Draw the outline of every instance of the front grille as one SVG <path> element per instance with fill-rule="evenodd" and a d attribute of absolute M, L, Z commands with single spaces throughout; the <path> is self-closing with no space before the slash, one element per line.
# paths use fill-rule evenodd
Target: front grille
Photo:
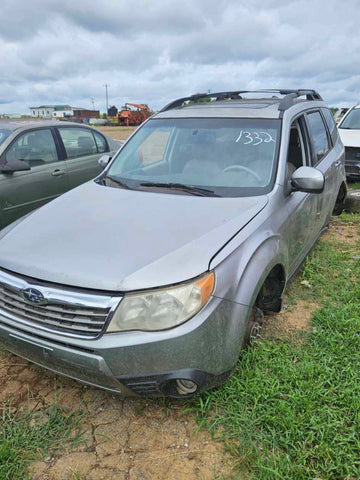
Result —
<path fill-rule="evenodd" d="M 75 336 L 96 337 L 102 333 L 108 318 L 114 307 L 119 301 L 118 297 L 112 297 L 79 293 L 75 291 L 64 290 L 36 284 L 32 285 L 22 279 L 0 272 L 0 314 L 22 324 L 33 325 L 46 330 L 53 330 L 59 333 L 68 334 Z M 40 305 L 31 303 L 22 297 L 22 289 L 31 287 L 42 291 L 47 303 Z M 12 285 L 11 279 L 15 280 Z"/>
<path fill-rule="evenodd" d="M 353 161 L 360 162 L 360 148 L 356 147 L 345 147 L 345 159 L 349 161 Z"/>

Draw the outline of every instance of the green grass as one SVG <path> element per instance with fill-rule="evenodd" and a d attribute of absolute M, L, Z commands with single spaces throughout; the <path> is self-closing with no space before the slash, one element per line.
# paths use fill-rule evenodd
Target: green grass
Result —
<path fill-rule="evenodd" d="M 291 303 L 300 298 L 316 302 L 321 306 L 312 317 L 313 331 L 300 341 L 295 338 L 282 340 L 263 340 L 244 352 L 235 372 L 223 388 L 206 393 L 193 404 L 200 422 L 206 422 L 212 432 L 221 433 L 240 468 L 249 468 L 253 479 L 266 480 L 278 479 L 301 480 L 339 480 L 360 478 L 360 260 L 353 260 L 355 253 L 360 253 L 360 245 L 341 244 L 322 240 L 305 262 L 301 272 L 291 285 L 289 294 Z M 342 214 L 342 221 L 359 222 L 360 216 Z M 307 280 L 310 287 L 301 285 L 302 280 Z"/>
<path fill-rule="evenodd" d="M 360 189 L 360 182 L 348 182 L 348 189 L 352 190 L 353 189 Z"/>
<path fill-rule="evenodd" d="M 82 416 L 81 412 L 67 412 L 56 404 L 37 412 L 31 412 L 27 411 L 19 412 L 10 407 L 3 407 L 0 419 L 0 480 L 24 480 L 28 478 L 27 469 L 29 462 L 38 458 L 52 456 L 65 448 L 82 442 L 79 424 Z"/>

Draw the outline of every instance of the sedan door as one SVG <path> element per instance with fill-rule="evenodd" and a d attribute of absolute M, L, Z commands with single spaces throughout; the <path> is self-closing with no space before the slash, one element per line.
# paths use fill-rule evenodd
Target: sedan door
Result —
<path fill-rule="evenodd" d="M 65 162 L 59 160 L 55 136 L 52 128 L 42 128 L 40 129 L 33 129 L 19 134 L 4 153 L 1 162 L 10 164 L 15 160 L 23 160 L 30 166 L 30 170 L 14 172 L 0 173 L 0 228 L 57 197 L 69 188 Z"/>
<path fill-rule="evenodd" d="M 71 189 L 95 177 L 101 173 L 102 169 L 98 164 L 98 160 L 104 152 L 108 152 L 109 148 L 105 138 L 99 133 L 88 128 L 76 127 L 66 127 L 64 126 L 57 129 L 64 148 L 67 168 L 69 176 L 69 184 Z"/>

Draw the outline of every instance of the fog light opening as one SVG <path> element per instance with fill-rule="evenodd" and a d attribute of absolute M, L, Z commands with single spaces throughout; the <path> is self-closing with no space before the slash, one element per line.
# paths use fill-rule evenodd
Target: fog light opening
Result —
<path fill-rule="evenodd" d="M 195 393 L 198 387 L 196 383 L 190 380 L 182 379 L 177 379 L 176 382 L 176 388 L 179 394 L 182 395 L 187 395 Z"/>

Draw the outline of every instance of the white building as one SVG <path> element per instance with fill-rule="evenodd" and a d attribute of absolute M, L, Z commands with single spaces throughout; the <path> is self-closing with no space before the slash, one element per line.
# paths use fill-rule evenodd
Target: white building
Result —
<path fill-rule="evenodd" d="M 30 107 L 31 116 L 35 118 L 45 118 L 49 119 L 54 118 L 60 118 L 69 117 L 73 115 L 73 108 L 69 105 L 44 105 L 37 107 Z"/>

